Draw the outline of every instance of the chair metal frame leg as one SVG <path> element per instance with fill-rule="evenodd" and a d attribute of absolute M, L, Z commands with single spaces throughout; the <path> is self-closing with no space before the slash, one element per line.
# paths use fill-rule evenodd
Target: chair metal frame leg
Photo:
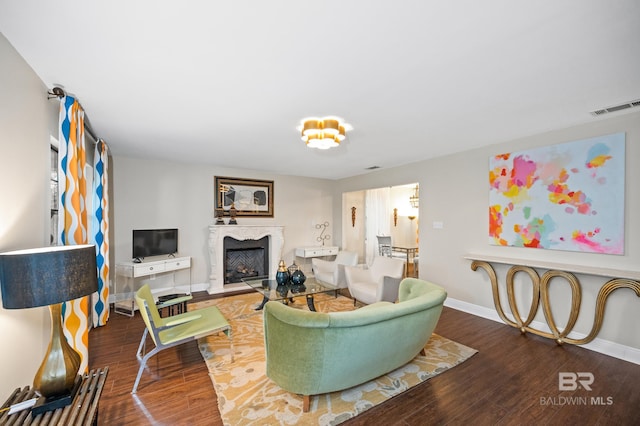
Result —
<path fill-rule="evenodd" d="M 146 338 L 148 334 L 148 329 L 145 328 L 139 345 L 136 355 L 138 359 L 140 359 L 140 355 L 145 353 L 146 351 Z"/>
<path fill-rule="evenodd" d="M 147 366 L 147 362 L 149 359 L 163 350 L 171 347 L 178 346 L 184 343 L 195 340 L 193 338 L 189 338 L 177 341 L 167 345 L 159 345 L 149 352 L 144 355 L 144 350 L 146 346 L 146 338 L 149 330 L 145 329 L 136 355 L 137 359 L 141 362 L 131 394 L 135 394 L 143 372 Z M 223 332 L 229 340 L 230 346 L 230 354 L 232 364 L 235 360 L 235 352 L 233 342 L 232 330 L 230 326 L 227 328 L 218 330 L 217 333 Z M 199 337 L 207 337 L 205 335 Z M 206 335 L 216 334 L 214 333 Z"/>
<path fill-rule="evenodd" d="M 231 362 L 234 362 L 234 351 L 231 326 L 220 312 L 217 307 L 209 307 L 182 313 L 168 318 L 163 318 L 159 315 L 157 306 L 147 284 L 136 291 L 136 300 L 146 327 L 143 332 L 136 354 L 136 357 L 140 364 L 131 393 L 135 394 L 139 385 L 143 371 L 147 368 L 148 360 L 163 350 L 190 342 L 196 342 L 201 338 L 212 335 L 218 335 L 223 331 L 229 339 L 230 345 Z M 154 348 L 146 353 L 146 340 L 150 335 L 154 344 Z M 155 358 L 157 362 L 159 370 L 159 358 Z"/>
<path fill-rule="evenodd" d="M 134 385 L 132 391 L 133 395 L 137 392 L 137 388 L 139 384 L 141 377 L 142 374 L 145 368 L 146 368 L 147 360 L 159 352 L 160 352 L 160 348 L 156 347 L 142 358 L 138 357 L 138 358 L 141 362 Z"/>

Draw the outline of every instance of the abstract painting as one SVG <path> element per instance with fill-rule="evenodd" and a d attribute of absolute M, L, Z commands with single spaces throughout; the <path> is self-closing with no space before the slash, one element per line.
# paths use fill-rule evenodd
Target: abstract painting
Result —
<path fill-rule="evenodd" d="M 619 133 L 599 137 L 517 152 L 501 154 L 490 158 L 489 181 L 490 185 L 489 236 L 490 244 L 497 245 L 611 254 L 624 254 L 624 194 L 625 164 L 625 133 Z"/>
<path fill-rule="evenodd" d="M 222 210 L 224 216 L 229 216 L 231 206 L 235 207 L 237 216 L 254 217 L 274 217 L 274 211 L 273 199 L 274 193 L 274 181 L 214 176 L 215 200 L 215 209 Z"/>

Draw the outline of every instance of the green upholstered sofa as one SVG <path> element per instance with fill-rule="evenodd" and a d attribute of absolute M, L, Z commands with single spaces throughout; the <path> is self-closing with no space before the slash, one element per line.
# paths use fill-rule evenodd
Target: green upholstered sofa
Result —
<path fill-rule="evenodd" d="M 444 289 L 429 282 L 413 278 L 405 278 L 399 285 L 399 303 L 378 302 L 353 311 L 324 313 L 295 309 L 275 301 L 268 302 L 264 308 L 264 327 L 266 358 L 266 375 L 282 388 L 290 392 L 303 395 L 303 410 L 308 412 L 311 395 L 321 394 L 346 389 L 371 380 L 404 365 L 422 352 L 438 321 L 447 295 Z"/>

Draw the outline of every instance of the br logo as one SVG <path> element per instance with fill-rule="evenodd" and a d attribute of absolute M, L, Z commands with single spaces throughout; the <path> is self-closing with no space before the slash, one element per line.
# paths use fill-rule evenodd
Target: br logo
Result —
<path fill-rule="evenodd" d="M 594 375 L 589 372 L 559 372 L 558 380 L 559 386 L 559 391 L 574 391 L 581 388 L 591 392 L 591 385 L 594 381 Z"/>

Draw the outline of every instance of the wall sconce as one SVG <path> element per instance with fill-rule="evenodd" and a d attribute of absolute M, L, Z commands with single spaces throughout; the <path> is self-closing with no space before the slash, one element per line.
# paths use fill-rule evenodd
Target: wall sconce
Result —
<path fill-rule="evenodd" d="M 399 209 L 395 208 L 393 210 L 393 215 L 394 227 L 397 227 L 398 215 L 398 210 Z"/>
<path fill-rule="evenodd" d="M 356 215 L 356 207 L 354 206 L 352 207 L 351 208 L 351 213 L 352 227 L 355 227 Z"/>
<path fill-rule="evenodd" d="M 413 220 L 417 217 L 413 215 L 408 215 L 410 216 L 407 216 L 409 220 Z"/>
<path fill-rule="evenodd" d="M 419 187 L 420 186 L 416 185 L 414 192 L 409 198 L 410 202 L 412 208 L 418 208 L 419 206 Z"/>

